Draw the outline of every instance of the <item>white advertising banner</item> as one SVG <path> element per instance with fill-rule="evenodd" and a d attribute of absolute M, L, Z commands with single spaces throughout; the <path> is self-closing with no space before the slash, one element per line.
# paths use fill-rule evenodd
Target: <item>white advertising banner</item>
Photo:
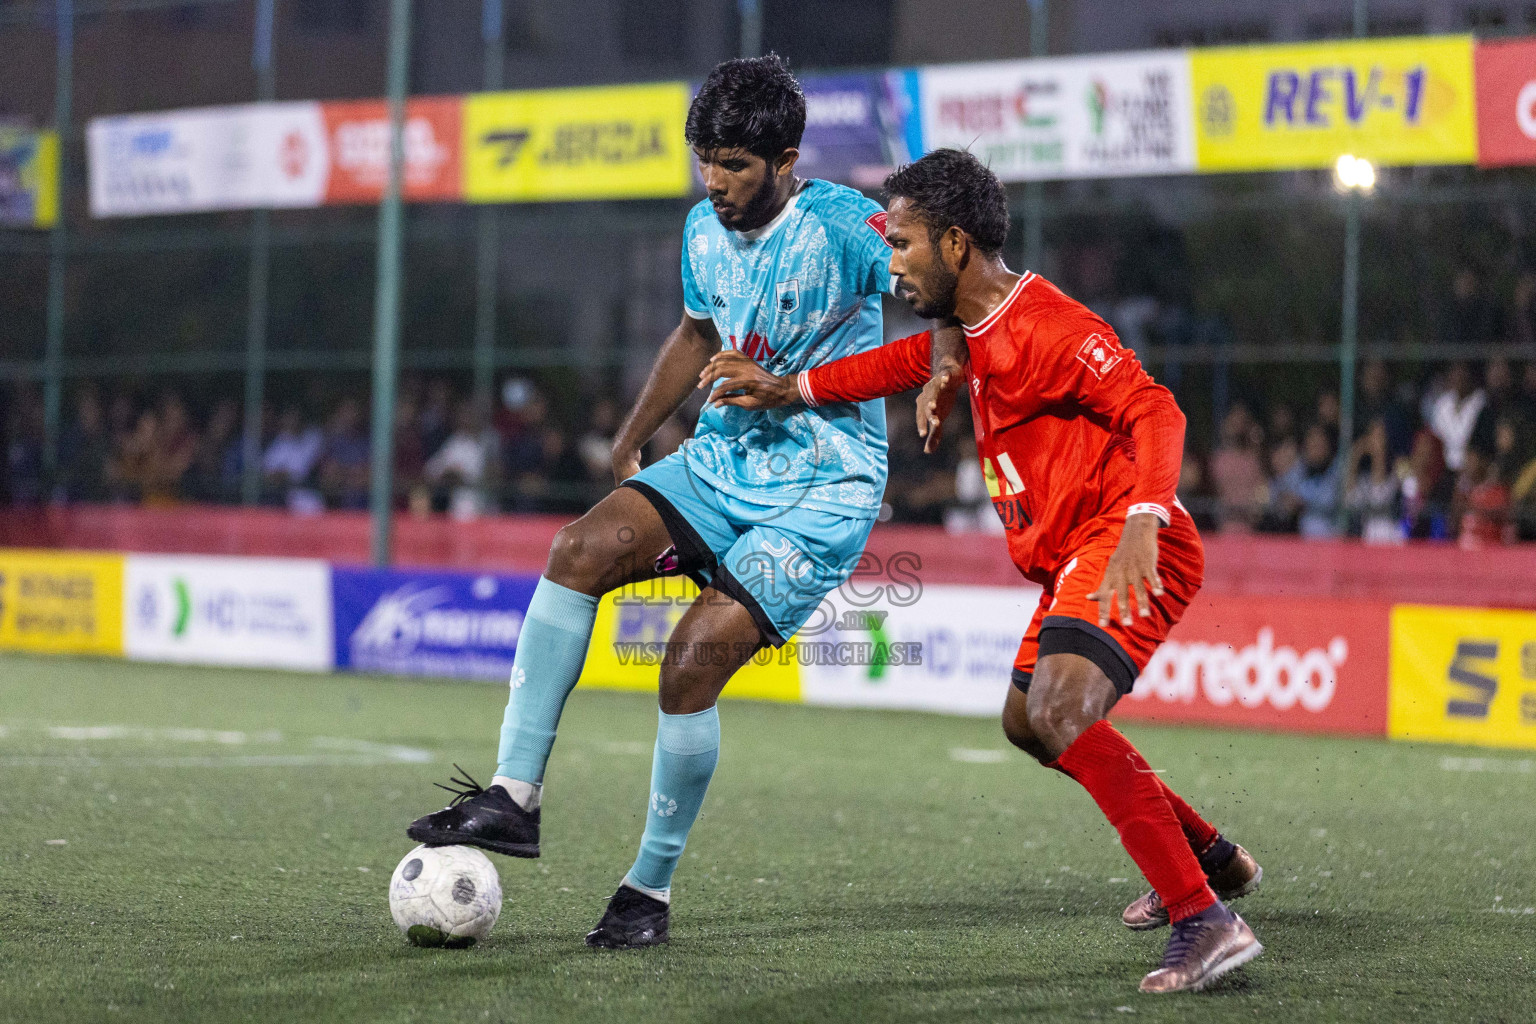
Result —
<path fill-rule="evenodd" d="M 1169 50 L 1077 58 L 1063 58 L 925 67 L 919 71 L 924 148 L 968 148 L 1005 181 L 1191 173 L 1196 166 L 1189 52 Z"/>
<path fill-rule="evenodd" d="M 124 582 L 124 648 L 128 659 L 324 671 L 334 665 L 331 568 L 319 560 L 182 556 L 127 555 Z"/>
<path fill-rule="evenodd" d="M 1000 714 L 1008 689 L 1018 648 L 1039 600 L 1040 588 L 1028 584 L 1015 587 L 930 586 L 905 594 L 891 588 L 868 608 L 842 612 L 830 628 L 798 634 L 802 699 L 809 704 L 916 709 L 981 716 Z M 872 645 L 885 648 L 886 660 L 862 656 L 861 652 Z"/>
<path fill-rule="evenodd" d="M 148 215 L 260 207 L 308 207 L 322 203 L 329 171 L 327 141 L 320 103 L 294 102 L 202 108 L 92 119 L 87 135 L 91 213 L 97 217 Z"/>

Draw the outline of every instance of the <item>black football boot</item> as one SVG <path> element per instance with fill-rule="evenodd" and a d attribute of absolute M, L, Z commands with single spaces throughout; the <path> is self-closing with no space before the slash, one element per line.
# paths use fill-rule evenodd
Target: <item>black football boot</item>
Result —
<path fill-rule="evenodd" d="M 669 904 L 621 884 L 609 903 L 597 927 L 587 934 L 585 941 L 589 947 L 612 949 L 634 948 L 658 945 L 668 942 Z"/>
<path fill-rule="evenodd" d="M 451 785 L 434 784 L 455 795 L 446 809 L 419 818 L 409 825 L 407 833 L 411 839 L 430 846 L 467 845 L 510 856 L 532 858 L 540 857 L 539 840 L 540 810 L 526 811 L 500 786 L 482 787 L 459 766 L 454 765 L 464 778 L 451 777 Z"/>

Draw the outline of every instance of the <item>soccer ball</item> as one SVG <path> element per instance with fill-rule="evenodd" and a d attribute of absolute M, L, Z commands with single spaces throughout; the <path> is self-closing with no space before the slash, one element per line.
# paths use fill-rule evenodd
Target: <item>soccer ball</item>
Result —
<path fill-rule="evenodd" d="M 395 923 L 414 945 L 425 947 L 467 948 L 490 933 L 499 915 L 503 895 L 495 865 L 479 850 L 465 846 L 430 847 L 422 845 L 409 852 L 396 868 L 391 879 L 389 896 L 390 910 Z"/>

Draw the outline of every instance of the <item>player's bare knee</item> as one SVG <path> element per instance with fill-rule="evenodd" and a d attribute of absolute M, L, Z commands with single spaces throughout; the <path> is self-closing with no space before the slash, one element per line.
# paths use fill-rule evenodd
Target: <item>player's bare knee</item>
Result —
<path fill-rule="evenodd" d="M 1029 694 L 1027 704 L 1027 722 L 1036 740 L 1054 761 L 1097 719 L 1084 713 L 1082 702 L 1073 691 L 1073 687 L 1037 673 Z"/>
<path fill-rule="evenodd" d="M 550 580 L 568 588 L 586 593 L 602 593 L 611 588 L 609 578 L 614 570 L 615 554 L 611 545 L 603 544 L 592 536 L 593 528 L 585 518 L 567 525 L 557 532 L 551 547 L 545 575 Z"/>
<path fill-rule="evenodd" d="M 698 656 L 699 652 L 685 649 L 669 652 L 662 665 L 659 693 L 660 710 L 668 715 L 691 714 L 706 710 L 716 702 L 721 686 L 719 682 L 720 669 L 708 663 L 708 658 Z"/>

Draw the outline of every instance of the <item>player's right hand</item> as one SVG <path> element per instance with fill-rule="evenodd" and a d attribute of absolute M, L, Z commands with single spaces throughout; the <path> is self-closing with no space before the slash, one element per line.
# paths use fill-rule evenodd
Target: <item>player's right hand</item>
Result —
<path fill-rule="evenodd" d="M 627 479 L 637 474 L 640 470 L 640 451 L 621 451 L 616 448 L 612 454 L 612 465 L 616 486 L 623 483 Z"/>
<path fill-rule="evenodd" d="M 949 416 L 964 378 L 960 371 L 945 369 L 925 385 L 918 398 L 916 412 L 918 436 L 924 440 L 924 452 L 930 454 L 937 452 L 942 436 L 943 421 Z"/>
<path fill-rule="evenodd" d="M 698 388 L 704 389 L 718 382 L 706 401 L 714 407 L 730 405 L 752 410 L 773 408 L 800 402 L 801 398 L 797 383 L 793 377 L 781 377 L 773 374 L 742 352 L 734 350 L 724 350 L 714 355 L 700 373 Z"/>

